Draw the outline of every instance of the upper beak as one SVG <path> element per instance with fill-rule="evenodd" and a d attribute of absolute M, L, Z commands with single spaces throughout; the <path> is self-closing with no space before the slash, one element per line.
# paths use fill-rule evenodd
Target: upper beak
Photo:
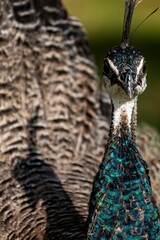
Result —
<path fill-rule="evenodd" d="M 130 98 L 132 98 L 134 94 L 135 88 L 135 79 L 131 73 L 129 70 L 129 72 L 127 71 L 122 73 L 121 72 L 120 80 L 120 84 L 126 93 L 129 97 Z"/>

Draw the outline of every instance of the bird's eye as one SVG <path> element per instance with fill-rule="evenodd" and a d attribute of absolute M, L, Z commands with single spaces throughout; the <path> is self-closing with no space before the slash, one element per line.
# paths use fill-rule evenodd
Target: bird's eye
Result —
<path fill-rule="evenodd" d="M 147 67 L 146 64 L 144 64 L 142 70 L 142 71 L 144 75 L 147 71 Z"/>
<path fill-rule="evenodd" d="M 109 65 L 107 60 L 104 61 L 103 71 L 105 75 L 108 75 L 110 72 L 110 65 Z"/>
<path fill-rule="evenodd" d="M 137 85 L 141 86 L 142 84 L 142 79 L 140 77 L 137 82 Z"/>

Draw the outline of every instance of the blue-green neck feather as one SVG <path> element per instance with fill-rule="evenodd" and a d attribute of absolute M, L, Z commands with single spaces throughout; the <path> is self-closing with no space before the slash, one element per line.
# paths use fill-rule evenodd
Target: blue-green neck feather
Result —
<path fill-rule="evenodd" d="M 117 240 L 121 239 L 128 240 L 141 240 L 143 239 L 156 240 L 160 239 L 160 226 L 158 210 L 152 196 L 150 181 L 148 173 L 148 168 L 146 162 L 142 159 L 132 135 L 127 125 L 121 127 L 114 135 L 110 136 L 110 139 L 107 145 L 104 157 L 98 173 L 95 179 L 90 202 L 89 216 L 88 221 L 89 225 L 88 236 L 88 240 L 99 240 L 97 239 L 105 240 L 110 239 Z"/>

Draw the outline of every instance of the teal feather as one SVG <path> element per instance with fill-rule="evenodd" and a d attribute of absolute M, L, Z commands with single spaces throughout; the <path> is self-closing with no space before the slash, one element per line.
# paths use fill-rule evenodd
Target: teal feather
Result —
<path fill-rule="evenodd" d="M 107 239 L 111 239 L 116 240 L 120 239 L 133 240 L 143 239 L 156 240 L 160 239 L 160 225 L 158 209 L 155 204 L 154 200 L 153 200 L 147 164 L 142 158 L 138 150 L 134 140 L 126 126 L 121 128 L 117 134 L 114 135 L 108 143 L 103 160 L 98 173 L 95 179 L 90 203 L 89 220 L 90 224 L 88 234 L 88 240 Z"/>

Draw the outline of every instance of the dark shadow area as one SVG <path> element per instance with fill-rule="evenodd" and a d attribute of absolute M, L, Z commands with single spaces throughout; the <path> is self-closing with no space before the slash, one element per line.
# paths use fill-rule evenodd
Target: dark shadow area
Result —
<path fill-rule="evenodd" d="M 40 199 L 43 203 L 43 208 L 45 209 L 47 218 L 46 227 L 44 236 L 44 240 L 56 240 L 75 239 L 73 240 L 81 239 L 85 240 L 85 222 L 84 220 L 75 209 L 73 204 L 69 196 L 63 187 L 55 172 L 53 170 L 52 166 L 46 163 L 37 152 L 36 133 L 36 125 L 38 121 L 38 110 L 36 115 L 32 118 L 28 124 L 29 134 L 29 143 L 28 147 L 29 153 L 27 157 L 23 159 L 18 159 L 16 166 L 13 171 L 13 176 L 23 189 L 25 193 L 24 202 L 27 199 L 28 206 L 34 211 Z M 27 226 L 33 228 L 35 226 Z"/>

